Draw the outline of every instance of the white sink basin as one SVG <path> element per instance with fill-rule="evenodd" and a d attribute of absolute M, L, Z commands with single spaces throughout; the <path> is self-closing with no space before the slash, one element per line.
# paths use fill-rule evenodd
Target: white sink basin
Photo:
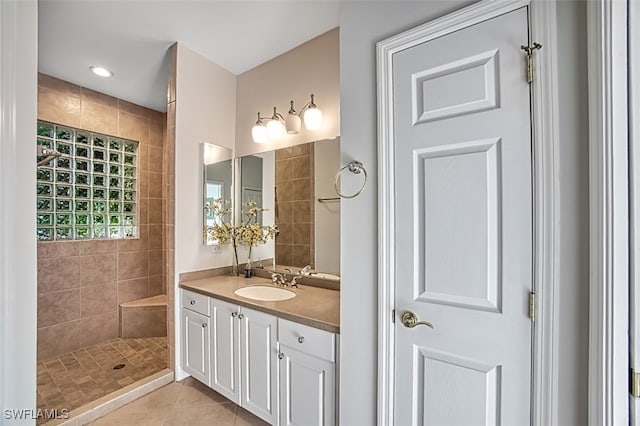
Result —
<path fill-rule="evenodd" d="M 239 296 L 255 300 L 264 301 L 281 301 L 291 299 L 295 297 L 296 293 L 286 289 L 276 287 L 258 286 L 248 286 L 250 287 L 245 287 L 235 290 L 234 293 Z"/>

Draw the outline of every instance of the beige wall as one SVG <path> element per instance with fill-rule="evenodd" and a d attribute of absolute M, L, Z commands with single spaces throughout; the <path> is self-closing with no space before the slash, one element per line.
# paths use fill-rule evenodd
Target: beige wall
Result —
<path fill-rule="evenodd" d="M 238 76 L 237 87 L 236 136 L 236 157 L 334 137 L 340 135 L 340 78 L 339 29 L 336 28 Z M 258 110 L 265 116 L 271 117 L 274 105 L 280 114 L 286 117 L 292 99 L 298 113 L 309 100 L 312 92 L 315 96 L 315 102 L 323 114 L 323 128 L 313 132 L 305 130 L 303 124 L 301 132 L 297 135 L 286 135 L 278 141 L 255 145 L 251 137 L 251 129 L 256 122 Z"/>
<path fill-rule="evenodd" d="M 203 244 L 203 160 L 201 152 L 201 144 L 205 142 L 233 149 L 235 135 L 236 76 L 179 43 L 175 46 L 175 65 L 172 74 L 172 84 L 175 88 L 170 90 L 170 95 L 175 101 L 169 103 L 169 116 L 175 113 L 175 139 L 169 138 L 169 146 L 175 141 L 175 179 L 171 179 L 175 184 L 175 205 L 168 215 L 175 216 L 175 227 L 172 232 L 175 237 L 175 279 L 172 287 L 177 288 L 179 273 L 231 265 L 231 249 L 229 245 L 224 245 L 221 252 L 215 254 Z M 176 297 L 170 310 L 179 308 L 179 298 Z M 180 342 L 180 327 L 174 329 L 176 339 Z M 176 354 L 176 364 L 179 369 L 180 359 L 179 350 Z M 178 369 L 177 378 L 183 377 L 183 373 Z M 170 118 L 170 132 L 172 123 Z"/>
<path fill-rule="evenodd" d="M 164 246 L 165 200 L 164 146 L 165 114 L 147 109 L 40 73 L 38 83 L 38 119 L 87 130 L 139 141 L 139 239 L 48 242 L 38 242 L 38 359 L 43 359 L 118 336 L 118 304 L 165 292 Z"/>

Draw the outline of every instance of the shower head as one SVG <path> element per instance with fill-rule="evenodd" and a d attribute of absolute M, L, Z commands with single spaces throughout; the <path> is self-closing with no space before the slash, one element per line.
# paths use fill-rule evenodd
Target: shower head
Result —
<path fill-rule="evenodd" d="M 39 145 L 37 148 L 37 156 L 44 156 L 43 160 L 38 161 L 36 166 L 38 167 L 48 163 L 52 160 L 56 158 L 61 156 L 61 153 L 57 151 L 46 146 Z"/>

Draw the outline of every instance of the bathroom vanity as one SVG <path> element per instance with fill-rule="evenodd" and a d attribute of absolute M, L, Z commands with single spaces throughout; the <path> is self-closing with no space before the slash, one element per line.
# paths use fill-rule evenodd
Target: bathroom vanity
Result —
<path fill-rule="evenodd" d="M 336 405 L 338 358 L 339 308 L 339 291 L 303 285 L 297 288 L 286 288 L 296 294 L 292 299 L 277 301 L 256 300 L 236 295 L 237 290 L 255 286 L 275 288 L 269 279 L 255 277 L 248 279 L 231 276 L 218 276 L 181 283 L 182 363 L 183 369 L 195 378 L 272 425 L 304 424 L 309 425 L 334 425 L 336 421 Z"/>

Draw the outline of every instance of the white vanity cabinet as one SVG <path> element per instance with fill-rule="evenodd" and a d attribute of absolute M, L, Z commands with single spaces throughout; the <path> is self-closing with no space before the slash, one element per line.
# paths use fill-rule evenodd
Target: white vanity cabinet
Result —
<path fill-rule="evenodd" d="M 331 426 L 336 424 L 336 334 L 280 318 L 276 316 L 182 289 L 183 368 L 195 378 L 272 425 L 308 425 Z"/>
<path fill-rule="evenodd" d="M 274 316 L 219 300 L 210 298 L 212 324 L 211 329 L 211 387 L 229 399 L 271 424 L 277 424 L 277 396 L 275 390 L 277 386 L 277 318 Z"/>
<path fill-rule="evenodd" d="M 210 385 L 210 358 L 209 354 L 210 346 L 210 333 L 209 298 L 199 294 L 183 290 L 182 295 L 182 306 L 181 310 L 182 324 L 182 363 L 183 369 L 195 378 L 205 384 Z"/>
<path fill-rule="evenodd" d="M 335 334 L 279 318 L 279 352 L 278 357 L 280 361 L 279 372 L 280 425 L 307 425 L 330 426 L 335 424 L 336 383 L 336 365 Z"/>

